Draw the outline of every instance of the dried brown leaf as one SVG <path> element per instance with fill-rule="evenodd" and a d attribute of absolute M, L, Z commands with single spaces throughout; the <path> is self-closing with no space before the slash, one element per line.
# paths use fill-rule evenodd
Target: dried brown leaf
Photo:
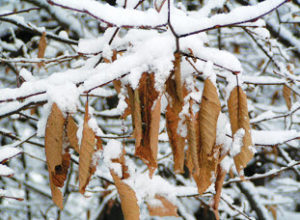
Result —
<path fill-rule="evenodd" d="M 181 72 L 181 54 L 178 52 L 174 54 L 175 58 L 174 65 L 174 74 L 175 78 L 176 88 L 177 95 L 180 101 L 183 102 L 183 91 L 182 87 Z"/>
<path fill-rule="evenodd" d="M 69 115 L 67 118 L 67 133 L 68 139 L 70 143 L 71 147 L 73 147 L 76 152 L 79 153 L 79 146 L 78 142 L 77 133 L 78 127 L 75 121 L 72 116 Z"/>
<path fill-rule="evenodd" d="M 131 103 L 131 106 L 133 106 L 133 113 L 134 133 L 136 140 L 136 150 L 135 154 L 141 158 L 148 166 L 150 171 L 150 175 L 152 175 L 157 166 L 157 155 L 158 139 L 160 119 L 160 101 L 161 97 L 160 93 L 155 90 L 154 83 L 154 74 L 143 73 L 139 83 L 139 87 L 130 96 Z"/>
<path fill-rule="evenodd" d="M 55 172 L 51 172 L 52 180 L 54 185 L 58 187 L 63 187 L 65 181 L 67 177 L 68 169 L 70 165 L 71 156 L 70 156 L 69 152 L 65 152 L 62 157 L 62 164 L 58 165 L 55 166 Z"/>
<path fill-rule="evenodd" d="M 219 220 L 219 214 L 218 209 L 220 201 L 222 188 L 224 180 L 226 175 L 226 171 L 222 169 L 221 165 L 219 163 L 217 170 L 217 177 L 215 185 L 215 190 L 216 192 L 214 196 L 213 209 L 213 210 L 215 214 L 216 220 Z"/>
<path fill-rule="evenodd" d="M 166 83 L 166 90 L 168 94 L 168 104 L 165 117 L 166 117 L 166 126 L 170 144 L 171 145 L 174 159 L 174 171 L 177 173 L 182 173 L 184 172 L 183 167 L 184 169 L 184 156 L 185 138 L 184 138 L 177 133 L 179 120 L 180 122 L 179 114 L 182 110 L 183 104 L 179 99 L 177 95 L 176 89 L 176 85 L 175 80 L 169 78 Z M 184 96 L 185 96 L 187 92 L 185 91 L 184 92 Z"/>
<path fill-rule="evenodd" d="M 179 112 L 176 114 L 177 111 L 173 109 L 168 105 L 167 107 L 166 116 L 166 126 L 170 144 L 172 148 L 173 155 L 174 161 L 174 169 L 175 173 L 182 173 L 184 172 L 183 167 L 184 169 L 184 156 L 185 138 L 184 138 L 177 133 L 178 125 L 180 119 L 179 118 Z"/>
<path fill-rule="evenodd" d="M 56 176 L 56 167 L 61 166 L 63 161 L 62 153 L 63 147 L 64 121 L 65 123 L 64 117 L 58 106 L 54 103 L 52 107 L 50 115 L 48 116 L 45 134 L 45 151 L 49 174 L 52 197 L 53 201 L 56 205 L 62 209 L 63 205 L 63 199 L 62 194 L 56 183 L 55 179 L 52 178 Z"/>
<path fill-rule="evenodd" d="M 173 216 L 178 217 L 177 210 L 177 206 L 172 203 L 167 199 L 164 197 L 159 195 L 155 195 L 155 199 L 156 199 L 160 201 L 162 205 L 160 206 L 152 206 L 147 203 L 147 205 L 149 212 L 150 216 L 158 216 L 162 217 L 169 216 Z"/>
<path fill-rule="evenodd" d="M 220 146 L 215 146 L 217 123 L 218 119 L 221 109 L 221 105 L 218 96 L 217 89 L 210 79 L 206 79 L 204 85 L 204 89 L 202 97 L 200 109 L 198 117 L 198 132 L 199 132 L 198 136 L 200 137 L 198 142 L 199 156 L 199 164 L 200 172 L 198 177 L 196 178 L 199 192 L 201 194 L 210 186 L 212 182 L 213 176 L 216 172 L 217 167 L 219 160 L 219 154 Z"/>
<path fill-rule="evenodd" d="M 121 202 L 121 206 L 124 217 L 125 220 L 139 220 L 140 212 L 137 200 L 136 195 L 134 191 L 130 186 L 123 182 L 113 170 L 110 171 L 114 181 L 120 197 Z"/>
<path fill-rule="evenodd" d="M 291 98 L 292 93 L 291 89 L 285 85 L 283 87 L 283 96 L 285 100 L 286 104 L 288 108 L 288 110 L 291 110 L 292 102 L 292 96 Z"/>
<path fill-rule="evenodd" d="M 195 118 L 195 116 L 192 110 L 192 107 L 193 103 L 191 98 L 190 103 L 189 110 L 189 114 L 190 115 L 186 116 L 187 130 L 187 136 L 189 148 L 190 158 L 192 162 L 192 166 L 189 168 L 193 168 L 189 171 L 195 176 L 197 176 L 199 173 L 199 157 L 198 159 L 199 150 L 197 142 L 198 142 L 197 132 L 196 125 L 197 127 L 197 122 Z"/>
<path fill-rule="evenodd" d="M 38 51 L 38 58 L 44 58 L 44 56 L 47 44 L 46 39 L 46 32 L 43 32 L 39 42 Z M 43 64 L 41 61 L 39 64 L 38 62 L 38 67 L 41 68 L 39 67 L 43 66 Z"/>
<path fill-rule="evenodd" d="M 228 107 L 230 119 L 232 134 L 234 135 L 237 130 L 241 128 L 245 129 L 245 134 L 243 138 L 243 145 L 239 154 L 237 154 L 234 158 L 236 168 L 238 172 L 238 173 L 247 166 L 248 162 L 252 159 L 253 155 L 253 152 L 250 147 L 251 147 L 252 143 L 250 130 L 249 115 L 248 117 L 247 99 L 246 94 L 245 94 L 240 86 L 236 86 L 231 92 L 228 101 Z"/>
<path fill-rule="evenodd" d="M 82 139 L 81 141 L 79 157 L 79 189 L 80 193 L 84 194 L 86 186 L 87 186 L 92 175 L 95 171 L 96 164 L 93 164 L 93 156 L 95 152 L 96 143 L 96 139 L 94 131 L 89 127 L 88 122 L 90 118 L 88 111 L 88 102 L 86 102 L 83 129 Z"/>

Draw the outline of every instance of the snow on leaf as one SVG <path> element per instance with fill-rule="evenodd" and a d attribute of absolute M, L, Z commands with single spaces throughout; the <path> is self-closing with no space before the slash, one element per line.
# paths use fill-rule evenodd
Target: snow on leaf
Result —
<path fill-rule="evenodd" d="M 233 136 L 240 128 L 243 128 L 245 133 L 243 137 L 243 145 L 240 152 L 234 158 L 236 168 L 239 174 L 242 169 L 246 167 L 246 166 L 253 156 L 253 151 L 251 150 L 252 140 L 251 141 L 250 126 L 248 113 L 247 102 L 247 98 L 245 94 L 240 86 L 236 86 L 231 92 L 228 101 L 228 107 L 232 132 Z"/>
<path fill-rule="evenodd" d="M 178 216 L 177 211 L 177 206 L 176 206 L 164 197 L 162 196 L 156 195 L 155 198 L 147 202 L 147 206 L 149 211 L 150 216 L 158 216 L 162 217 L 167 216 L 173 216 L 177 217 Z M 154 201 L 152 200 L 158 200 L 158 202 Z"/>
<path fill-rule="evenodd" d="M 113 178 L 120 197 L 121 202 L 121 206 L 124 217 L 125 220 L 139 220 L 140 218 L 140 211 L 135 193 L 135 191 L 127 184 L 122 181 L 117 174 L 115 174 L 113 170 L 111 170 L 111 174 Z"/>

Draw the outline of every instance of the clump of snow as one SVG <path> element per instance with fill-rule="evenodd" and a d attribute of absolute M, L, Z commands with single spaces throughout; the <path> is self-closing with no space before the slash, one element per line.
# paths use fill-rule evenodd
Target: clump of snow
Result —
<path fill-rule="evenodd" d="M 6 146 L 2 146 L 0 149 L 0 163 L 5 160 L 15 156 L 23 151 L 19 149 L 18 148 Z"/>
<path fill-rule="evenodd" d="M 52 104 L 48 103 L 42 108 L 41 112 L 41 116 L 37 124 L 37 136 L 40 137 L 45 136 L 45 133 L 47 121 L 49 115 L 51 111 L 51 105 Z"/>
<path fill-rule="evenodd" d="M 14 174 L 14 170 L 4 165 L 0 164 L 0 176 L 12 176 Z"/>
<path fill-rule="evenodd" d="M 35 79 L 35 78 L 32 74 L 32 73 L 27 70 L 28 69 L 22 68 L 19 73 L 20 77 L 22 77 L 26 82 L 27 80 L 27 82 Z"/>
<path fill-rule="evenodd" d="M 226 173 L 228 173 L 230 169 L 233 165 L 234 163 L 233 158 L 229 156 L 225 156 L 221 162 L 220 163 L 221 166 L 224 171 L 226 171 Z"/>
<path fill-rule="evenodd" d="M 145 173 L 132 175 L 131 177 L 123 181 L 126 183 L 135 191 L 137 199 L 139 204 L 142 204 L 144 200 L 145 201 L 149 201 L 155 198 L 155 195 L 160 195 L 166 197 L 170 202 L 175 203 L 176 203 L 176 187 L 172 185 L 161 177 L 157 175 L 153 175 L 151 179 L 148 172 Z"/>
<path fill-rule="evenodd" d="M 77 111 L 77 108 L 79 100 L 79 93 L 77 87 L 72 83 L 67 82 L 61 85 L 54 85 L 48 86 L 47 90 L 48 98 L 49 96 L 49 101 L 57 104 L 59 108 L 62 112 L 68 112 L 73 113 Z"/>
<path fill-rule="evenodd" d="M 204 79 L 209 78 L 214 85 L 216 85 L 216 76 L 213 70 L 213 63 L 210 61 L 208 61 L 205 66 L 203 72 L 203 77 L 206 78 Z"/>
<path fill-rule="evenodd" d="M 236 132 L 233 136 L 232 148 L 230 150 L 230 155 L 233 157 L 240 153 L 241 149 L 243 145 L 243 138 L 245 134 L 245 130 L 242 128 L 241 128 L 236 131 Z"/>
<path fill-rule="evenodd" d="M 113 140 L 113 139 L 109 141 L 105 147 L 104 145 L 103 156 L 105 165 L 114 171 L 121 179 L 122 175 L 122 167 L 120 163 L 116 163 L 112 162 L 113 159 L 117 159 L 121 157 L 122 156 L 123 148 L 122 143 L 116 140 Z"/>
<path fill-rule="evenodd" d="M 127 102 L 124 100 L 126 100 L 126 96 L 127 92 L 125 87 L 122 87 L 119 94 L 118 95 L 119 101 L 117 107 L 117 111 L 119 111 L 121 115 L 122 114 L 123 114 L 126 109 L 128 106 Z"/>
<path fill-rule="evenodd" d="M 88 122 L 89 127 L 92 129 L 96 136 L 100 136 L 99 137 L 103 135 L 104 134 L 103 132 L 98 125 L 97 120 L 93 117 L 91 117 Z"/>
<path fill-rule="evenodd" d="M 252 133 L 252 137 L 253 143 L 260 145 L 276 145 L 284 143 L 288 141 L 299 137 L 300 136 L 300 132 L 299 132 L 295 130 L 276 130 L 266 131 L 256 130 L 252 130 L 251 135 Z"/>

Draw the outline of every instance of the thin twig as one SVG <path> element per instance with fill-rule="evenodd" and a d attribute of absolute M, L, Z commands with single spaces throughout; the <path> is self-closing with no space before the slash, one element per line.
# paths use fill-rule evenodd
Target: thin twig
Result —
<path fill-rule="evenodd" d="M 246 177 L 242 178 L 244 179 L 238 178 L 231 179 L 225 182 L 224 182 L 223 186 L 227 186 L 229 184 L 241 182 L 246 181 L 250 181 L 254 180 L 267 178 L 269 177 L 273 177 L 278 175 L 287 170 L 291 169 L 296 166 L 299 165 L 300 165 L 300 161 L 296 162 L 295 162 L 287 166 L 277 170 L 270 171 L 266 173 L 262 174 L 255 174 L 254 176 Z"/>
<path fill-rule="evenodd" d="M 38 10 L 41 8 L 36 7 L 35 8 L 31 8 L 18 11 L 6 13 L 4 14 L 0 14 L 0 17 L 8 16 L 17 14 L 29 12 L 33 10 Z"/>

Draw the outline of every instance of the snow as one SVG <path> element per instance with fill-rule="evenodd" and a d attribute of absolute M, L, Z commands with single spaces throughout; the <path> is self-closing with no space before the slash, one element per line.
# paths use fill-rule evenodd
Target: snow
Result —
<path fill-rule="evenodd" d="M 0 163 L 1 163 L 5 160 L 15 156 L 21 153 L 23 151 L 19 149 L 18 148 L 6 146 L 2 146 L 0 149 Z"/>
<path fill-rule="evenodd" d="M 162 15 L 161 13 L 157 13 L 154 9 L 150 9 L 144 12 L 138 11 L 139 10 L 118 8 L 109 5 L 94 1 L 69 0 L 50 0 L 56 4 L 61 5 L 67 8 L 75 9 L 76 11 L 83 12 L 87 12 L 95 18 L 106 23 L 115 25 L 119 27 L 124 26 L 159 26 L 165 24 L 167 20 L 167 17 Z"/>
<path fill-rule="evenodd" d="M 129 177 L 129 178 L 123 181 L 126 183 L 135 191 L 137 199 L 139 204 L 143 204 L 143 201 L 147 201 L 153 199 L 156 195 L 160 195 L 165 197 L 171 202 L 175 203 L 176 201 L 176 187 L 172 185 L 161 177 L 157 175 L 153 175 L 151 179 L 148 174 L 150 173 L 147 172 L 143 173 L 136 173 L 136 174 Z"/>
<path fill-rule="evenodd" d="M 276 145 L 284 143 L 293 139 L 299 138 L 300 136 L 300 132 L 295 130 L 273 130 L 269 131 L 265 130 L 253 130 L 251 131 L 253 142 L 257 145 Z"/>
<path fill-rule="evenodd" d="M 62 85 L 57 85 L 49 86 L 47 89 L 48 100 L 53 103 L 56 103 L 61 111 L 64 112 L 74 113 L 77 111 L 77 107 L 79 102 L 79 93 L 77 88 L 74 84 L 66 82 Z"/>
<path fill-rule="evenodd" d="M 220 164 L 223 170 L 226 171 L 227 174 L 232 166 L 233 166 L 234 162 L 232 157 L 226 156 L 225 156 L 221 162 Z"/>
<path fill-rule="evenodd" d="M 186 34 L 193 32 L 200 32 L 218 26 L 225 26 L 233 24 L 239 24 L 247 22 L 254 20 L 267 13 L 268 13 L 281 5 L 287 1 L 285 0 L 268 0 L 257 4 L 253 6 L 245 6 L 239 7 L 226 14 L 221 14 L 215 15 L 210 18 L 193 19 L 189 18 L 191 17 L 185 18 L 185 16 L 178 13 L 176 14 L 176 18 L 174 22 L 175 30 L 180 36 L 186 36 Z"/>
<path fill-rule="evenodd" d="M 108 168 L 112 169 L 121 179 L 122 177 L 122 168 L 121 164 L 116 162 L 112 162 L 113 159 L 117 159 L 121 157 L 123 151 L 123 147 L 121 142 L 111 139 L 104 147 L 103 154 L 104 162 Z"/>
<path fill-rule="evenodd" d="M 240 128 L 240 130 L 239 128 L 233 136 L 233 139 L 232 146 L 230 150 L 230 155 L 233 157 L 239 154 L 243 145 L 243 138 L 245 134 L 245 130 L 242 128 Z"/>
<path fill-rule="evenodd" d="M 10 176 L 14 175 L 14 170 L 4 165 L 0 164 L 0 176 Z"/>

